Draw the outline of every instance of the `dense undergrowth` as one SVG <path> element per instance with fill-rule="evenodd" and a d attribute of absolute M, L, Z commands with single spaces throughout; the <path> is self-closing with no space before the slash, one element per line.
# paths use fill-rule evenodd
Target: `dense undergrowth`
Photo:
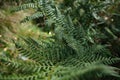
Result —
<path fill-rule="evenodd" d="M 5 0 L 1 2 L 5 4 L 0 6 L 2 6 L 0 14 L 0 54 L 0 79 L 3 80 L 88 80 L 92 79 L 97 80 L 119 80 L 120 78 L 119 71 L 120 53 L 120 42 L 119 38 L 120 30 L 119 20 L 120 14 L 120 1 L 118 0 L 114 1 L 114 0 L 60 0 L 33 0 L 19 1 L 13 0 L 13 3 L 4 2 L 7 0 Z M 6 7 L 5 3 L 8 5 L 10 6 L 6 8 Z M 14 7 L 13 9 L 13 5 L 15 5 Z"/>

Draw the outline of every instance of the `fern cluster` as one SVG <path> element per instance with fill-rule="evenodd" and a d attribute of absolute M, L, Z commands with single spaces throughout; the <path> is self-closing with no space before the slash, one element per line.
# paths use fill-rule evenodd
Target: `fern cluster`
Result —
<path fill-rule="evenodd" d="M 119 11 L 119 6 L 118 6 L 120 2 L 119 0 L 114 1 L 110 0 L 99 0 L 101 1 L 95 0 L 96 1 L 88 0 L 87 1 L 81 0 L 73 0 L 75 1 L 69 0 L 64 0 L 60 3 L 56 3 L 58 2 L 55 0 L 44 0 L 46 1 L 40 0 L 34 0 L 30 2 L 20 6 L 16 9 L 13 10 L 17 11 L 32 8 L 36 10 L 34 15 L 28 16 L 21 22 L 25 22 L 34 19 L 42 17 L 45 17 L 46 19 L 46 21 L 42 23 L 45 23 L 45 26 L 51 27 L 55 27 L 57 26 L 53 24 L 55 23 L 56 25 L 56 21 L 55 19 L 57 16 L 57 23 L 58 22 L 63 25 L 63 23 L 62 21 L 65 17 L 69 14 L 70 17 L 72 22 L 73 22 L 74 26 L 81 26 L 87 31 L 86 36 L 87 40 L 91 43 L 107 43 L 103 41 L 105 40 L 110 42 L 110 40 L 115 40 L 119 38 L 120 29 L 118 23 L 117 24 L 118 20 L 116 17 L 119 17 L 120 13 L 119 15 L 118 9 Z M 61 21 L 60 19 L 59 21 L 58 17 L 62 17 L 62 19 Z M 59 11 L 58 13 L 57 7 L 58 9 L 59 7 Z M 62 12 L 62 16 L 61 13 L 59 13 L 59 12 Z M 54 15 L 55 13 L 56 15 L 56 16 Z M 79 27 L 74 27 L 77 28 Z M 40 22 L 42 22 L 41 20 Z M 109 39 L 110 38 L 112 39 Z"/>
<path fill-rule="evenodd" d="M 119 61 L 120 60 L 119 58 L 107 57 L 106 57 L 100 54 L 106 51 L 102 49 L 104 49 L 103 47 L 99 47 L 102 45 L 94 45 L 90 47 L 83 47 L 82 45 L 78 45 L 82 48 L 79 48 L 80 52 L 77 51 L 70 47 L 66 44 L 61 43 L 52 41 L 47 42 L 45 41 L 37 41 L 31 38 L 23 38 L 23 39 L 25 43 L 24 45 L 19 43 L 15 43 L 17 49 L 18 49 L 20 56 L 17 56 L 19 57 L 15 59 L 11 59 L 5 56 L 0 58 L 1 64 L 1 74 L 0 79 L 3 80 L 20 80 L 18 79 L 25 80 L 80 80 L 78 79 L 83 80 L 96 79 L 103 76 L 104 75 L 109 75 L 119 77 L 119 75 L 113 70 L 118 70 L 118 69 L 114 67 L 106 66 L 106 65 L 114 63 Z"/>
<path fill-rule="evenodd" d="M 112 76 L 117 77 L 118 80 L 120 76 L 117 72 L 119 69 L 115 67 L 109 66 L 112 64 L 120 61 L 120 58 L 115 57 L 111 55 L 109 50 L 103 45 L 94 43 L 94 42 L 91 37 L 93 35 L 90 30 L 94 31 L 94 29 L 92 28 L 87 28 L 91 24 L 86 24 L 86 17 L 81 26 L 78 21 L 74 21 L 74 17 L 71 17 L 72 14 L 68 8 L 64 11 L 61 10 L 60 5 L 56 4 L 57 3 L 53 0 L 36 0 L 32 3 L 25 4 L 17 8 L 16 11 L 23 10 L 29 8 L 33 8 L 39 11 L 32 16 L 25 18 L 24 22 L 25 21 L 30 20 L 41 16 L 46 17 L 46 19 L 45 23 L 49 26 L 53 26 L 55 27 L 54 31 L 55 35 L 50 41 L 38 40 L 38 41 L 31 38 L 22 38 L 23 42 L 24 43 L 19 42 L 15 42 L 15 45 L 19 53 L 19 56 L 13 59 L 10 58 L 3 54 L 0 58 L 0 68 L 1 66 L 0 73 L 0 79 L 3 80 L 84 80 L 97 79 L 106 76 Z M 78 1 L 80 0 L 76 0 L 74 1 Z"/>

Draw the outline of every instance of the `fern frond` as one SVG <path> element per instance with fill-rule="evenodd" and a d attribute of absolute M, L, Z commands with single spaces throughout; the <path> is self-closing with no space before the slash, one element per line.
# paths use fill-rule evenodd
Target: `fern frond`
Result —
<path fill-rule="evenodd" d="M 22 75 L 18 75 L 12 74 L 14 75 L 4 76 L 0 76 L 0 79 L 3 80 L 43 80 L 45 79 L 41 76 L 43 75 L 36 75 L 38 74 L 34 75 L 25 75 L 27 76 Z"/>
<path fill-rule="evenodd" d="M 47 42 L 43 42 L 45 43 L 41 42 L 41 44 L 31 38 L 26 38 L 28 39 L 24 39 L 24 40 L 26 44 L 26 47 L 28 48 L 23 48 L 21 45 L 16 43 L 16 46 L 22 55 L 22 56 L 29 57 L 27 58 L 32 59 L 36 61 L 36 60 L 39 61 L 42 59 L 46 60 L 57 61 L 55 62 L 62 60 L 63 60 L 67 57 L 65 56 L 69 56 L 73 54 L 73 50 L 69 50 L 69 52 L 66 50 L 70 48 L 64 45 L 61 45 L 54 42 L 49 43 Z"/>
<path fill-rule="evenodd" d="M 44 17 L 43 16 L 42 12 L 38 12 L 36 13 L 35 13 L 30 16 L 28 16 L 21 21 L 22 22 L 26 22 L 40 17 Z"/>
<path fill-rule="evenodd" d="M 113 76 L 120 77 L 117 72 L 113 71 L 115 70 L 119 70 L 118 69 L 113 67 L 102 65 L 90 65 L 88 66 L 87 66 L 81 69 L 80 68 L 66 67 L 61 67 L 58 69 L 57 70 L 55 74 L 56 74 L 56 79 L 58 80 L 62 80 L 60 79 L 65 80 L 80 80 L 78 79 L 83 80 L 95 79 L 97 77 L 102 77 L 104 75 L 109 75 Z"/>
<path fill-rule="evenodd" d="M 28 4 L 24 4 L 16 8 L 15 8 L 12 10 L 13 12 L 23 10 L 31 8 L 37 9 L 38 7 L 38 3 L 26 3 Z"/>
<path fill-rule="evenodd" d="M 36 56 L 33 52 L 28 50 L 24 48 L 22 48 L 24 47 L 17 44 L 16 45 L 16 46 L 18 50 L 21 54 L 21 55 L 33 60 L 38 61 L 43 57 L 40 56 Z"/>
<path fill-rule="evenodd" d="M 30 73 L 34 73 L 47 72 L 47 69 L 49 71 L 50 70 L 55 67 L 54 66 L 52 63 L 52 62 L 45 61 L 47 62 L 44 61 L 44 63 L 42 60 L 40 64 L 28 63 L 21 63 L 15 62 L 17 63 L 13 62 L 9 62 L 7 65 L 7 63 L 5 64 L 9 67 L 8 68 L 14 69 L 12 70 L 19 72 L 23 74 Z"/>

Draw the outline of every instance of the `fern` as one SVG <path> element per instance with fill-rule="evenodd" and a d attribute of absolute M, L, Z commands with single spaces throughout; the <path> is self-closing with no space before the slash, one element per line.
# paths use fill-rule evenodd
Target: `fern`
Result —
<path fill-rule="evenodd" d="M 43 14 L 40 12 L 38 12 L 32 15 L 33 16 L 28 16 L 23 20 L 20 22 L 26 22 L 40 17 L 43 17 Z"/>
<path fill-rule="evenodd" d="M 2 59 L 2 64 L 6 65 L 6 68 L 8 68 L 12 71 L 14 70 L 14 72 L 11 72 L 13 74 L 6 76 L 1 76 L 0 79 L 5 80 L 18 79 L 27 80 L 38 80 L 36 79 L 46 80 L 44 79 L 51 80 L 53 79 L 58 80 L 60 79 L 65 80 L 76 80 L 78 79 L 87 80 L 90 78 L 99 77 L 103 75 L 104 73 L 104 75 L 119 76 L 114 70 L 117 69 L 112 67 L 106 66 L 105 65 L 110 64 L 114 63 L 120 60 L 119 58 L 105 57 L 101 55 L 97 55 L 93 50 L 89 50 L 90 53 L 87 52 L 87 48 L 81 48 L 81 50 L 84 49 L 82 53 L 81 52 L 79 56 L 71 47 L 68 47 L 68 45 L 58 44 L 58 42 L 48 42 L 50 43 L 43 42 L 40 44 L 36 41 L 31 38 L 26 38 L 28 39 L 23 38 L 25 42 L 25 45 L 16 43 L 15 43 L 17 48 L 22 56 L 26 56 L 26 54 L 29 59 L 33 61 L 32 62 L 28 62 L 21 59 L 16 60 L 4 59 L 0 58 Z M 27 50 L 24 48 L 27 48 L 28 52 L 27 52 L 23 50 Z M 93 75 L 88 76 L 89 73 Z M 42 50 L 43 52 L 39 51 Z M 33 55 L 34 53 L 34 56 L 30 56 Z M 31 54 L 29 55 L 27 55 L 27 54 Z M 105 64 L 104 65 L 100 65 L 103 64 Z M 23 76 L 26 75 L 25 77 Z M 35 57 L 36 55 L 36 59 Z M 4 74 L 6 74 L 5 72 Z M 20 46 L 21 45 L 21 48 Z M 39 60 L 36 60 L 37 59 Z"/>
<path fill-rule="evenodd" d="M 2 69 L 6 69 L 0 76 L 1 80 L 30 80 L 83 80 L 96 79 L 100 78 L 104 76 L 112 76 L 116 77 L 120 77 L 118 73 L 119 69 L 114 67 L 110 66 L 112 64 L 120 61 L 120 58 L 115 57 L 111 56 L 110 52 L 106 47 L 106 46 L 99 44 L 95 44 L 93 39 L 91 38 L 97 33 L 89 26 L 91 25 L 86 23 L 90 20 L 93 20 L 93 15 L 88 15 L 88 13 L 92 13 L 91 9 L 90 11 L 91 6 L 90 5 L 89 0 L 85 2 L 80 2 L 79 0 L 75 0 L 78 4 L 73 12 L 73 13 L 67 10 L 66 11 L 62 11 L 59 6 L 55 4 L 54 0 L 37 0 L 37 1 L 23 5 L 19 7 L 18 6 L 18 10 L 23 10 L 29 8 L 36 8 L 39 12 L 32 15 L 34 16 L 27 17 L 24 21 L 30 20 L 38 17 L 42 15 L 41 14 L 47 17 L 47 20 L 50 19 L 54 20 L 54 24 L 55 28 L 54 33 L 55 31 L 55 36 L 53 37 L 54 41 L 46 41 L 38 40 L 38 41 L 31 38 L 22 38 L 23 42 L 25 43 L 15 42 L 16 48 L 21 56 L 17 56 L 20 57 L 15 59 L 11 60 L 8 56 L 7 58 L 9 59 L 0 58 L 1 64 L 0 64 Z M 73 14 L 75 12 L 76 14 L 77 10 L 81 7 L 87 12 L 80 21 L 80 22 L 83 21 L 83 23 L 79 23 L 79 19 L 78 18 L 76 22 L 73 21 L 77 18 Z M 93 1 L 92 6 L 93 4 L 97 7 L 98 4 L 101 5 L 100 3 L 96 4 Z M 26 57 L 27 59 L 28 60 L 23 60 L 21 57 Z M 93 34 L 89 31 L 94 31 L 94 33 Z M 82 7 L 82 6 L 86 4 L 88 4 L 86 6 Z M 74 16 L 72 18 L 71 15 L 73 15 Z M 89 18 L 91 19 L 87 19 L 87 17 Z"/>
<path fill-rule="evenodd" d="M 23 10 L 31 8 L 39 8 L 37 6 L 39 5 L 36 3 L 27 3 L 29 4 L 25 4 L 21 6 L 16 9 L 16 8 L 11 11 L 16 11 Z"/>

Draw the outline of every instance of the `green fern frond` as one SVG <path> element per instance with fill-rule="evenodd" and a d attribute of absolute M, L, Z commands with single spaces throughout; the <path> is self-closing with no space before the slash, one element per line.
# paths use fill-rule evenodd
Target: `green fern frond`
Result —
<path fill-rule="evenodd" d="M 38 7 L 38 3 L 26 3 L 28 4 L 24 4 L 16 8 L 15 8 L 12 10 L 13 12 L 23 10 L 31 8 L 33 8 L 37 9 Z"/>
<path fill-rule="evenodd" d="M 22 22 L 26 22 L 40 17 L 44 17 L 43 16 L 42 12 L 38 12 L 36 13 L 35 13 L 30 16 L 28 16 L 21 21 Z"/>
<path fill-rule="evenodd" d="M 21 55 L 33 60 L 38 61 L 42 58 L 44 58 L 42 56 L 38 56 L 35 54 L 33 53 L 35 52 L 29 51 L 28 49 L 22 48 L 24 47 L 17 44 L 16 45 L 16 46 L 18 50 L 21 54 Z M 38 55 L 40 53 L 39 51 Z"/>
<path fill-rule="evenodd" d="M 39 63 L 29 63 L 25 62 L 23 63 L 19 61 L 9 61 L 11 62 L 6 62 L 5 65 L 12 70 L 13 70 L 17 73 L 25 74 L 30 73 L 28 74 L 33 73 L 39 73 L 44 71 L 45 72 L 46 70 L 50 70 L 55 67 L 54 66 L 52 63 L 53 62 L 48 61 L 50 62 L 46 61 L 45 63 L 45 61 L 41 61 L 41 63 L 37 64 Z"/>
<path fill-rule="evenodd" d="M 27 48 L 23 48 L 23 46 L 21 46 L 20 45 L 16 43 L 16 48 L 17 46 L 18 52 L 19 50 L 22 55 L 22 56 L 29 57 L 27 58 L 32 59 L 36 61 L 36 60 L 39 61 L 42 59 L 50 60 L 54 61 L 58 61 L 63 60 L 67 57 L 66 56 L 72 55 L 73 51 L 71 50 L 70 49 L 69 54 L 67 50 L 68 47 L 64 45 L 56 44 L 55 42 L 47 43 L 49 42 L 45 42 L 43 43 L 42 41 L 40 45 L 37 41 L 36 41 L 31 38 L 26 38 L 28 39 L 24 39 L 24 40 L 26 44 L 26 46 Z M 36 56 L 39 55 L 41 56 Z M 25 47 L 25 44 L 24 46 Z"/>
<path fill-rule="evenodd" d="M 18 75 L 12 74 L 14 75 L 4 76 L 0 76 L 0 79 L 3 80 L 44 80 L 43 76 L 42 78 L 43 75 L 35 74 L 37 75 L 25 75 L 27 76 L 22 75 Z"/>
<path fill-rule="evenodd" d="M 81 69 L 80 68 L 66 67 L 59 67 L 56 71 L 55 76 L 56 74 L 56 79 L 58 80 L 62 80 L 60 79 L 65 80 L 84 80 L 95 79 L 99 77 L 102 77 L 104 75 L 109 75 L 113 76 L 120 77 L 117 73 L 118 72 L 113 71 L 118 69 L 113 67 L 102 65 L 90 65 L 88 66 L 87 66 Z"/>

